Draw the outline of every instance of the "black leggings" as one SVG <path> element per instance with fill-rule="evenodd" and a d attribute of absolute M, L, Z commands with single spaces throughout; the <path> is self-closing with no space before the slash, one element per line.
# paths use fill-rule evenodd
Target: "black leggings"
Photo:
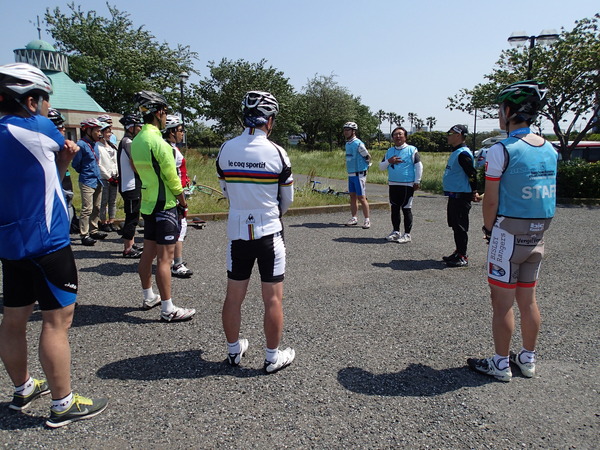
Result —
<path fill-rule="evenodd" d="M 394 231 L 399 231 L 401 222 L 400 213 L 401 207 L 404 217 L 404 227 L 405 233 L 410 233 L 412 228 L 413 219 L 412 210 L 412 199 L 414 192 L 414 186 L 393 185 L 389 185 L 389 199 L 391 207 L 391 219 Z"/>
<path fill-rule="evenodd" d="M 141 201 L 139 190 L 121 192 L 124 202 L 125 220 L 122 229 L 122 237 L 126 240 L 130 240 L 134 238 L 137 226 L 139 221 Z"/>

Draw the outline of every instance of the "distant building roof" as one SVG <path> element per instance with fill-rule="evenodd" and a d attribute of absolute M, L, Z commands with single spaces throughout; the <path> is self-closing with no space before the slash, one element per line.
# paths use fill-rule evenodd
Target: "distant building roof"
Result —
<path fill-rule="evenodd" d="M 85 86 L 74 82 L 68 75 L 63 72 L 57 72 L 43 71 L 51 79 L 53 86 L 53 93 L 50 97 L 50 103 L 53 108 L 86 111 L 106 112 L 85 90 Z"/>
<path fill-rule="evenodd" d="M 27 44 L 25 48 L 29 50 L 42 50 L 56 52 L 56 49 L 49 43 L 45 41 L 41 40 L 33 40 Z"/>

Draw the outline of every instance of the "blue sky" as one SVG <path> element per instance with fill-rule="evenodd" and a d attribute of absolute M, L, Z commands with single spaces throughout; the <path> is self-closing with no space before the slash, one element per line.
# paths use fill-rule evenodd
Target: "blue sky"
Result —
<path fill-rule="evenodd" d="M 207 74 L 206 62 L 241 58 L 254 63 L 263 58 L 286 75 L 298 91 L 316 74 L 335 74 L 337 82 L 358 97 L 375 112 L 380 109 L 407 116 L 408 112 L 415 112 L 422 118 L 433 116 L 438 119 L 434 129 L 445 131 L 456 123 L 465 123 L 472 129 L 474 117 L 446 109 L 447 99 L 463 88 L 484 81 L 483 76 L 491 71 L 502 50 L 508 47 L 507 39 L 513 31 L 522 30 L 535 35 L 544 29 L 572 29 L 576 20 L 591 16 L 600 11 L 597 0 L 542 0 L 493 2 L 469 0 L 440 1 L 364 0 L 246 1 L 238 0 L 157 2 L 153 0 L 129 0 L 125 2 L 113 2 L 120 10 L 128 12 L 136 26 L 144 25 L 160 41 L 166 41 L 173 47 L 177 44 L 189 45 L 200 56 L 195 66 L 202 76 Z M 13 50 L 37 38 L 36 14 L 42 19 L 46 8 L 58 6 L 66 13 L 68 1 L 29 0 L 26 8 L 16 8 L 11 0 L 0 0 L 4 6 L 0 59 L 2 64 L 14 61 Z M 105 1 L 85 0 L 83 10 L 94 10 L 103 15 L 109 15 Z M 477 131 L 489 131 L 497 127 L 496 120 L 478 120 Z M 42 30 L 42 39 L 54 43 L 51 37 Z"/>

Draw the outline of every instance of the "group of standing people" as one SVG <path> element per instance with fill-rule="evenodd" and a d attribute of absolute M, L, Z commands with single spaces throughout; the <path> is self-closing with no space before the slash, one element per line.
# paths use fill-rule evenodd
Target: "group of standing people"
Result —
<path fill-rule="evenodd" d="M 109 401 L 104 398 L 87 398 L 71 392 L 69 335 L 78 289 L 77 271 L 69 237 L 69 214 L 61 182 L 70 162 L 80 174 L 82 208 L 91 213 L 82 218 L 82 244 L 100 236 L 96 220 L 89 220 L 101 197 L 102 177 L 97 165 L 101 155 L 96 151 L 102 127 L 97 118 L 82 122 L 82 139 L 76 144 L 66 139 L 47 117 L 52 83 L 37 67 L 19 63 L 0 66 L 0 164 L 7 169 L 0 181 L 3 206 L 0 210 L 0 257 L 3 273 L 4 312 L 0 329 L 0 356 L 16 389 L 9 407 L 19 411 L 41 396 L 51 393 L 52 401 L 48 427 L 58 427 L 102 413 Z M 512 376 L 509 360 L 516 364 L 527 378 L 535 374 L 535 349 L 540 320 L 534 292 L 543 250 L 543 235 L 555 213 L 556 153 L 544 139 L 532 133 L 529 127 L 544 104 L 546 90 L 542 83 L 527 81 L 506 87 L 498 96 L 500 123 L 510 137 L 489 150 L 486 171 L 486 193 L 483 202 L 484 234 L 489 241 L 488 272 L 493 308 L 493 331 L 496 354 L 488 359 L 468 359 L 471 369 L 508 382 Z M 216 163 L 220 184 L 229 202 L 227 262 L 227 288 L 222 314 L 228 364 L 239 366 L 250 342 L 241 337 L 241 309 L 255 262 L 259 268 L 264 307 L 265 371 L 272 374 L 290 365 L 296 356 L 293 348 L 279 349 L 283 327 L 283 285 L 286 261 L 282 217 L 293 201 L 293 178 L 290 161 L 284 149 L 269 140 L 280 105 L 269 92 L 251 91 L 242 100 L 243 134 L 222 144 Z M 123 233 L 124 253 L 138 250 L 133 239 L 138 207 L 144 219 L 144 243 L 138 270 L 143 292 L 142 308 L 161 306 L 160 319 L 167 322 L 191 320 L 196 310 L 174 306 L 171 296 L 171 269 L 187 212 L 187 203 L 180 176 L 186 168 L 172 145 L 183 130 L 176 121 L 169 133 L 168 103 L 160 93 L 142 90 L 133 99 L 141 116 L 128 115 L 121 118 L 127 134 L 117 149 L 120 189 L 125 198 L 126 222 Z M 390 200 L 392 204 L 393 242 L 410 242 L 412 215 L 408 214 L 414 190 L 419 188 L 422 169 L 417 149 L 406 144 L 406 130 L 399 127 L 393 133 L 394 143 L 379 166 L 390 174 Z M 450 262 L 465 257 L 469 202 L 479 198 L 471 177 L 464 141 L 465 129 L 455 125 L 447 136 L 454 150 L 449 159 L 443 184 L 449 195 L 448 222 L 455 232 L 456 255 Z M 365 228 L 371 227 L 365 186 L 371 156 L 356 135 L 357 125 L 349 121 L 345 126 L 352 217 L 347 226 L 357 225 L 358 202 L 362 206 Z M 26 325 L 37 301 L 43 314 L 39 357 L 48 381 L 34 379 L 28 371 Z M 523 346 L 519 353 L 508 354 L 514 323 L 512 308 L 515 298 L 521 313 Z M 158 295 L 152 290 L 152 265 L 155 258 Z M 400 209 L 404 212 L 405 232 L 400 235 Z"/>

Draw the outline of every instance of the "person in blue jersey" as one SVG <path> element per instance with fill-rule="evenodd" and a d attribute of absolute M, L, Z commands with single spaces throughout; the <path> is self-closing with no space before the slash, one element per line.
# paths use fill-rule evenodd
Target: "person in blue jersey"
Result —
<path fill-rule="evenodd" d="M 390 242 L 405 243 L 411 242 L 411 233 L 413 222 L 412 206 L 414 191 L 420 188 L 420 184 L 423 171 L 423 167 L 418 149 L 406 143 L 407 131 L 402 127 L 396 127 L 392 132 L 393 146 L 388 149 L 379 165 L 380 170 L 388 170 L 389 197 L 391 208 L 391 219 L 393 230 L 385 239 Z M 400 233 L 401 218 L 400 213 L 401 209 L 404 217 L 404 233 Z"/>
<path fill-rule="evenodd" d="M 257 261 L 260 274 L 264 307 L 264 331 L 266 338 L 264 369 L 267 373 L 274 373 L 290 365 L 296 356 L 293 348 L 279 349 L 283 327 L 283 283 L 285 272 L 286 256 L 281 216 L 287 211 L 293 200 L 293 179 L 290 161 L 285 150 L 268 139 L 280 107 L 274 96 L 268 92 L 250 91 L 245 96 L 242 102 L 243 121 L 246 128 L 241 135 L 225 142 L 220 149 L 216 164 L 218 176 L 223 193 L 229 199 L 227 270 L 228 277 L 227 290 L 222 312 L 222 320 L 227 342 L 227 359 L 230 365 L 237 366 L 248 349 L 248 339 L 240 339 L 241 309 L 247 290 L 253 266 Z"/>
<path fill-rule="evenodd" d="M 66 201 L 61 186 L 61 179 L 79 147 L 71 141 L 67 141 L 47 117 L 52 86 L 49 79 L 38 69 L 28 64 L 16 63 L 0 66 L 0 164 L 4 170 L 0 183 L 0 258 L 2 264 L 3 298 L 4 309 L 0 330 L 0 357 L 15 387 L 10 409 L 21 411 L 41 396 L 51 393 L 52 401 L 50 415 L 46 423 L 50 427 L 59 427 L 80 419 L 92 418 L 107 407 L 107 399 L 89 399 L 72 392 L 70 371 L 71 357 L 68 334 L 73 318 L 78 286 L 77 270 L 70 244 L 69 230 L 70 226 Z M 41 311 L 42 329 L 39 341 L 39 357 L 48 381 L 33 378 L 28 370 L 27 323 L 37 301 Z"/>
<path fill-rule="evenodd" d="M 467 363 L 471 369 L 494 377 L 502 381 L 510 381 L 512 377 L 509 361 L 519 368 L 524 377 L 532 378 L 536 371 L 536 347 L 541 321 L 536 298 L 536 285 L 544 248 L 544 232 L 548 229 L 555 212 L 556 198 L 557 153 L 551 144 L 531 131 L 530 126 L 536 118 L 540 109 L 545 105 L 547 90 L 544 83 L 528 80 L 512 84 L 502 89 L 498 95 L 500 127 L 508 132 L 508 138 L 490 148 L 486 161 L 486 185 L 483 203 L 484 234 L 489 243 L 487 262 L 488 281 L 490 286 L 493 313 L 492 328 L 495 350 L 495 356 L 484 359 L 468 358 Z M 510 353 L 511 338 L 515 327 L 513 309 L 515 299 L 520 312 L 522 347 L 518 353 Z"/>
<path fill-rule="evenodd" d="M 468 266 L 467 248 L 468 244 L 469 216 L 472 201 L 481 201 L 477 191 L 477 172 L 475 168 L 473 156 L 465 141 L 468 130 L 466 126 L 457 123 L 447 133 L 448 143 L 452 148 L 442 180 L 444 193 L 448 197 L 447 212 L 447 225 L 452 228 L 454 237 L 455 249 L 452 255 L 441 257 L 449 267 L 464 267 Z"/>
<path fill-rule="evenodd" d="M 358 203 L 360 203 L 364 218 L 362 229 L 369 229 L 371 225 L 370 220 L 370 213 L 369 206 L 366 195 L 366 181 L 368 168 L 370 167 L 371 157 L 363 142 L 356 135 L 359 126 L 354 122 L 346 122 L 343 127 L 343 134 L 346 141 L 345 147 L 346 167 L 348 175 L 348 189 L 350 196 L 351 219 L 344 225 L 349 226 L 356 226 L 358 223 Z"/>
<path fill-rule="evenodd" d="M 102 123 L 93 117 L 81 122 L 81 138 L 76 144 L 81 148 L 72 161 L 72 166 L 79 174 L 79 184 L 81 197 L 80 230 L 82 245 L 87 246 L 94 246 L 98 240 L 106 238 L 107 234 L 99 230 L 99 214 L 102 195 L 102 180 L 99 165 L 100 156 L 96 144 L 100 139 Z"/>

